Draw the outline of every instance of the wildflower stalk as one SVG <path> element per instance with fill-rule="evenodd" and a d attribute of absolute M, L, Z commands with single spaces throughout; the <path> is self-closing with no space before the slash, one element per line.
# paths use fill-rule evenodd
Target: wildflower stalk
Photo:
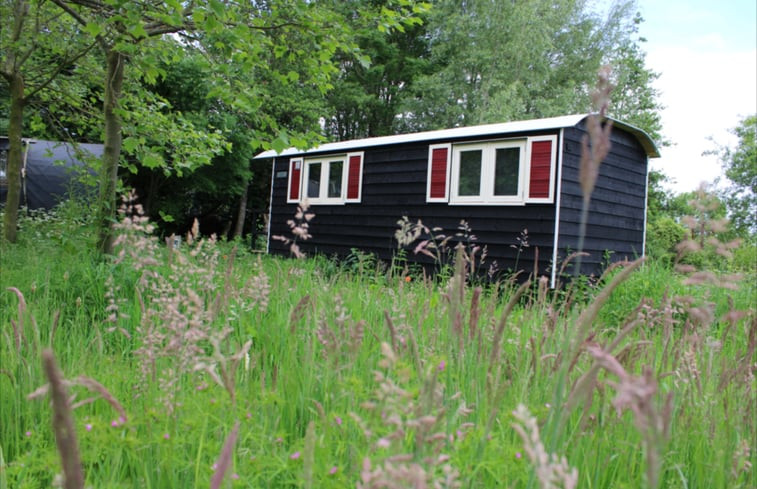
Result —
<path fill-rule="evenodd" d="M 53 417 L 52 422 L 59 454 L 61 459 L 64 476 L 64 489 L 82 489 L 84 485 L 84 476 L 80 458 L 78 445 L 75 433 L 71 407 L 68 398 L 62 375 L 55 362 L 54 356 L 51 350 L 47 349 L 42 353 L 43 367 L 50 384 L 50 390 L 53 409 Z"/>
<path fill-rule="evenodd" d="M 594 189 L 599 173 L 599 166 L 609 152 L 611 144 L 610 139 L 612 124 L 608 120 L 602 128 L 602 123 L 609 105 L 609 95 L 613 87 L 610 81 L 610 66 L 604 66 L 599 70 L 597 88 L 592 94 L 592 101 L 598 113 L 589 115 L 586 122 L 588 135 L 583 137 L 579 174 L 579 179 L 583 195 L 582 207 L 579 230 L 578 249 L 579 254 L 576 261 L 574 272 L 574 278 L 581 274 L 582 255 L 585 239 L 591 195 Z"/>
<path fill-rule="evenodd" d="M 566 336 L 564 345 L 562 349 L 562 361 L 556 381 L 556 386 L 552 402 L 552 406 L 563 406 L 567 394 L 566 389 L 570 373 L 576 364 L 581 353 L 590 327 L 594 322 L 602 307 L 610 297 L 613 291 L 630 276 L 632 272 L 644 262 L 644 258 L 642 257 L 629 264 L 614 277 L 609 284 L 605 286 L 597 296 L 580 315 L 576 322 L 575 331 L 572 336 Z M 562 432 L 573 409 L 564 409 L 559 411 L 552 410 L 548 426 L 552 426 L 549 435 L 550 449 L 554 449 L 558 443 L 558 435 Z M 567 407 L 574 408 L 575 404 L 569 398 Z"/>
<path fill-rule="evenodd" d="M 313 489 L 313 470 L 315 455 L 315 426 L 313 421 L 310 421 L 307 428 L 306 432 L 304 454 L 303 474 L 304 478 L 304 489 Z"/>
<path fill-rule="evenodd" d="M 548 453 L 541 439 L 537 422 L 526 407 L 520 404 L 513 414 L 516 420 L 512 425 L 513 429 L 519 434 L 524 444 L 524 450 L 534 466 L 534 471 L 542 489 L 574 489 L 578 482 L 578 470 L 569 466 L 565 457 L 560 457 L 553 453 Z"/>
<path fill-rule="evenodd" d="M 220 455 L 216 463 L 216 468 L 211 480 L 210 489 L 219 489 L 231 463 L 234 448 L 238 435 L 240 424 L 238 420 L 234 426 L 234 427 L 227 437 Z"/>

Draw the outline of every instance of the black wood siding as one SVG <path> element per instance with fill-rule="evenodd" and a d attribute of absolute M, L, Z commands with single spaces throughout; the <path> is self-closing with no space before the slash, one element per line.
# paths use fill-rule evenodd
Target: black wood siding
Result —
<path fill-rule="evenodd" d="M 306 253 L 346 256 L 354 248 L 377 254 L 381 259 L 390 259 L 397 250 L 394 234 L 398 228 L 397 221 L 406 215 L 413 223 L 419 219 L 429 228 L 440 227 L 445 235 L 457 234 L 461 219 L 467 221 L 480 246 L 486 245 L 488 256 L 483 266 L 487 268 L 495 262 L 498 271 L 512 270 L 515 266 L 517 240 L 524 228 L 528 230 L 529 248 L 524 248 L 518 260 L 518 268 L 531 272 L 534 266 L 535 248 L 539 248 L 539 269 L 545 274 L 553 251 L 555 204 L 531 204 L 523 206 L 455 206 L 442 203 L 426 203 L 426 186 L 429 142 L 365 149 L 364 153 L 362 199 L 361 204 L 330 205 L 313 205 L 310 210 L 316 215 L 309 225 L 313 238 L 300 245 Z M 271 227 L 271 235 L 291 235 L 285 221 L 292 218 L 296 208 L 296 204 L 286 204 L 287 178 L 281 177 L 273 180 Z M 278 254 L 289 254 L 288 248 L 280 241 L 270 240 L 270 252 Z M 275 159 L 274 175 L 287 171 L 290 157 Z M 410 246 L 409 259 L 423 263 L 430 261 L 423 255 L 414 255 Z M 507 138 L 524 136 L 508 134 Z"/>
<path fill-rule="evenodd" d="M 500 271 L 513 270 L 517 260 L 518 268 L 530 272 L 533 268 L 537 249 L 540 274 L 550 274 L 553 251 L 555 220 L 555 204 L 528 204 L 524 206 L 465 206 L 426 202 L 426 186 L 429 144 L 464 141 L 462 140 L 402 144 L 364 149 L 362 202 L 358 204 L 332 205 L 313 205 L 310 210 L 316 215 L 310 223 L 311 240 L 299 243 L 305 253 L 346 256 L 355 248 L 372 253 L 387 261 L 398 249 L 394 238 L 398 220 L 405 216 L 414 222 L 421 219 L 428 228 L 441 227 L 447 235 L 456 233 L 461 220 L 466 220 L 481 245 L 487 245 L 488 255 L 485 268 L 495 262 Z M 647 155 L 634 136 L 616 129 L 613 133 L 611 154 L 601 166 L 599 179 L 591 202 L 585 249 L 591 256 L 584 258 L 584 273 L 598 273 L 606 251 L 612 251 L 612 260 L 641 255 L 643 243 Z M 577 248 L 582 197 L 578 176 L 583 128 L 564 129 L 563 158 L 558 261 Z M 295 213 L 296 205 L 286 203 L 288 169 L 290 157 L 275 158 L 271 206 L 270 234 L 292 236 L 286 223 Z M 272 239 L 269 243 L 270 253 L 289 255 L 289 249 L 282 242 Z M 517 257 L 517 239 L 524 229 L 528 230 L 529 246 Z M 557 133 L 556 130 L 537 133 L 509 134 L 505 138 Z M 425 256 L 411 253 L 407 255 L 412 261 L 429 262 Z"/>
<path fill-rule="evenodd" d="M 598 274 L 608 252 L 611 261 L 636 258 L 642 255 L 644 235 L 647 170 L 647 155 L 637 139 L 629 133 L 617 129 L 612 132 L 610 153 L 600 166 L 599 176 L 590 203 L 584 249 L 590 256 L 583 258 L 582 272 L 588 274 Z M 583 196 L 579 180 L 581 141 L 585 133 L 583 126 L 564 129 L 563 158 L 558 254 L 560 260 L 577 249 Z"/>

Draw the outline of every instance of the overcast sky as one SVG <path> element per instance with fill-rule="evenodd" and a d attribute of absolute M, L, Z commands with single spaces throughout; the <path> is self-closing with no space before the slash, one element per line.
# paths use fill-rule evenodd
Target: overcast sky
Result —
<path fill-rule="evenodd" d="M 638 0 L 638 8 L 644 19 L 639 33 L 648 40 L 643 46 L 647 54 L 647 66 L 661 75 L 655 85 L 661 92 L 663 134 L 673 145 L 661 148 L 662 158 L 651 160 L 653 168 L 660 169 L 676 181 L 672 188 L 676 192 L 695 190 L 701 181 L 712 182 L 721 174 L 721 167 L 717 158 L 701 154 L 716 147 L 710 138 L 720 145 L 735 145 L 736 139 L 728 132 L 745 117 L 757 112 L 757 0 Z"/>

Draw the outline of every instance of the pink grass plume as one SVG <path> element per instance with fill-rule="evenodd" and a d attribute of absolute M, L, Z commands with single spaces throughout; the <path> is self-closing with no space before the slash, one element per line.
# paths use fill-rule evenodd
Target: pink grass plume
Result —
<path fill-rule="evenodd" d="M 215 465 L 216 469 L 211 480 L 210 489 L 219 489 L 226 473 L 230 465 L 234 448 L 238 435 L 240 423 L 237 421 L 234 426 L 234 427 L 227 437 L 220 455 Z"/>
<path fill-rule="evenodd" d="M 50 385 L 50 392 L 53 408 L 53 416 L 52 423 L 64 475 L 64 489 L 82 489 L 84 485 L 84 475 L 79 452 L 78 444 L 75 433 L 71 408 L 62 374 L 56 364 L 53 352 L 48 349 L 42 352 L 43 366 Z"/>

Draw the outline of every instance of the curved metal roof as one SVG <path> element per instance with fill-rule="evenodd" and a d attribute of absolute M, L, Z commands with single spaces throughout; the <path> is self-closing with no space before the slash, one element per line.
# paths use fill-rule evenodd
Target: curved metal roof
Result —
<path fill-rule="evenodd" d="M 577 114 L 557 117 L 472 126 L 397 135 L 367 138 L 323 144 L 308 150 L 302 150 L 295 148 L 289 148 L 279 153 L 274 150 L 269 150 L 256 155 L 254 159 L 272 158 L 278 156 L 303 155 L 327 152 L 343 152 L 373 147 L 413 142 L 447 140 L 467 137 L 501 135 L 524 132 L 575 127 L 586 118 L 588 114 Z M 634 135 L 645 150 L 649 158 L 655 158 L 661 156 L 654 142 L 646 132 L 632 125 L 610 118 L 606 118 L 612 121 L 614 126 L 624 130 Z"/>

